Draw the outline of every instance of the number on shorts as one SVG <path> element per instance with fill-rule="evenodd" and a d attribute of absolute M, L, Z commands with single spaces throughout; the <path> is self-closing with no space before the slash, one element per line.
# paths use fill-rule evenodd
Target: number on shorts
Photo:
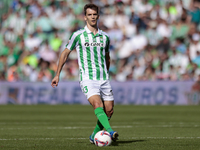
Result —
<path fill-rule="evenodd" d="M 83 89 L 84 93 L 87 93 L 88 91 L 88 89 L 86 85 Z"/>

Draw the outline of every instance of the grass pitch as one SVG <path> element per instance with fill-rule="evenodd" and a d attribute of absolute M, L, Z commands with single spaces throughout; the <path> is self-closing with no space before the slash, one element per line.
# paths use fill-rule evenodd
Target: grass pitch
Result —
<path fill-rule="evenodd" d="M 123 105 L 116 105 L 114 114 L 110 122 L 113 129 L 119 132 L 119 140 L 110 146 L 101 148 L 89 143 L 89 136 L 92 132 L 96 123 L 96 118 L 93 110 L 90 105 L 0 105 L 0 150 L 94 150 L 98 149 L 129 150 L 200 150 L 200 106 L 145 106 Z"/>

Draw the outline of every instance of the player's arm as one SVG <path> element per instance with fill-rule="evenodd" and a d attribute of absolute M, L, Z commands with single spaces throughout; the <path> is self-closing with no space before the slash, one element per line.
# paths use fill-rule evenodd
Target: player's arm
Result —
<path fill-rule="evenodd" d="M 78 35 L 73 33 L 70 38 L 68 44 L 67 44 L 65 49 L 64 50 L 61 54 L 59 60 L 58 66 L 57 69 L 56 74 L 51 83 L 52 88 L 53 87 L 58 85 L 59 80 L 59 76 L 63 66 L 68 58 L 69 55 L 72 50 L 74 50 L 78 43 L 78 38 L 76 38 L 77 36 Z"/>
<path fill-rule="evenodd" d="M 66 61 L 71 51 L 67 48 L 65 48 L 65 49 L 61 54 L 59 60 L 58 66 L 57 69 L 56 74 L 51 83 L 51 86 L 54 87 L 58 85 L 60 73 L 62 69 L 62 68 Z"/>
<path fill-rule="evenodd" d="M 107 42 L 105 50 L 106 53 L 105 54 L 106 63 L 107 71 L 109 71 L 110 65 L 110 52 L 109 54 L 110 40 L 108 36 L 107 38 L 108 42 Z"/>
<path fill-rule="evenodd" d="M 107 72 L 108 70 L 109 72 L 110 64 L 110 55 L 108 51 L 105 55 L 106 61 Z"/>

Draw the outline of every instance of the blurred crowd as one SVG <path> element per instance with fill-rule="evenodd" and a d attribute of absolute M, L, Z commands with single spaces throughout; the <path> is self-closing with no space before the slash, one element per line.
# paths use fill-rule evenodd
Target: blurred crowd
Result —
<path fill-rule="evenodd" d="M 111 63 L 109 72 L 111 80 L 122 81 L 131 81 L 135 80 L 144 81 L 166 80 L 177 81 L 199 80 L 200 74 L 200 4 L 199 0 L 89 0 L 11 0 L 9 6 L 8 11 L 1 16 L 0 31 L 0 81 L 7 81 L 12 82 L 17 81 L 40 82 L 47 82 L 51 81 L 56 72 L 59 55 L 64 49 L 72 32 L 84 27 L 85 23 L 83 19 L 83 8 L 86 3 L 94 3 L 100 7 L 100 18 L 98 23 L 98 27 L 109 34 L 111 42 L 110 45 Z M 78 80 L 79 71 L 76 51 L 74 50 L 70 55 L 66 65 L 64 65 L 60 77 L 60 81 Z M 2 8 L 5 3 L 1 3 Z"/>

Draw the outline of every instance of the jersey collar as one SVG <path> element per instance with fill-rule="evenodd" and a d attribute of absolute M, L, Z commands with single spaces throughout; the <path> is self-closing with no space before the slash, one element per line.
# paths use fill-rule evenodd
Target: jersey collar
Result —
<path fill-rule="evenodd" d="M 87 26 L 87 25 L 84 27 L 85 29 L 88 34 L 92 33 L 93 32 L 89 30 Z M 98 28 L 98 33 L 96 34 L 102 35 L 102 31 Z"/>

